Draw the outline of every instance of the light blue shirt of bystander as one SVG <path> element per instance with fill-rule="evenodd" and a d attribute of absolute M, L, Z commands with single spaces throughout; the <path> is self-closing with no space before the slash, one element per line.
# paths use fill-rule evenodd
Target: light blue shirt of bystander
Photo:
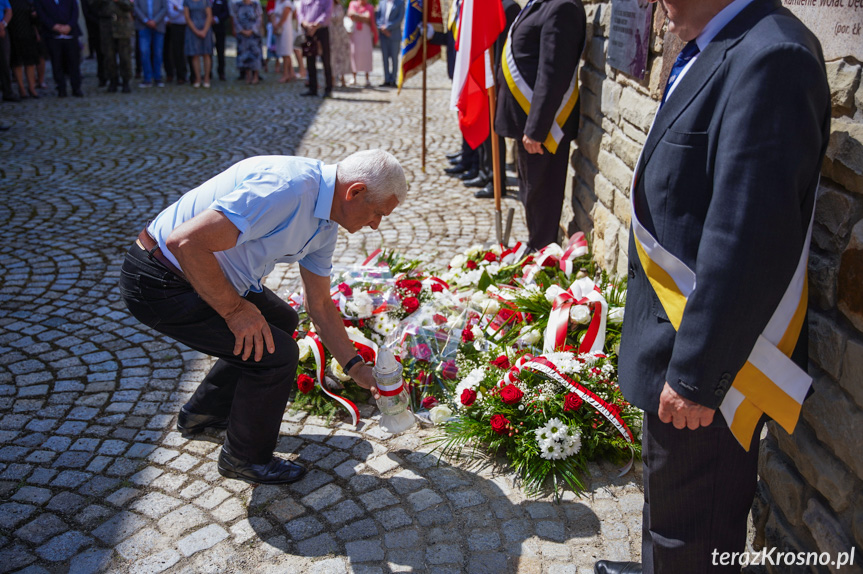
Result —
<path fill-rule="evenodd" d="M 223 213 L 240 231 L 236 247 L 215 254 L 223 272 L 240 295 L 262 291 L 262 279 L 273 270 L 276 263 L 298 263 L 316 275 L 329 276 L 332 269 L 332 259 L 338 235 L 338 224 L 329 219 L 335 190 L 337 165 L 325 165 L 318 160 L 286 156 L 259 156 L 242 160 L 198 187 L 186 193 L 176 202 L 161 212 L 148 226 L 148 232 L 158 243 L 167 258 L 181 269 L 175 257 L 165 247 L 165 241 L 173 229 L 209 208 Z"/>

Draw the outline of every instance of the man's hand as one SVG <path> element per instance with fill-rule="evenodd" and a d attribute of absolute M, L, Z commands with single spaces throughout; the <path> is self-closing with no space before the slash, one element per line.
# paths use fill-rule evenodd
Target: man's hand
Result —
<path fill-rule="evenodd" d="M 700 427 L 711 425 L 716 410 L 698 404 L 681 396 L 666 382 L 660 396 L 660 401 L 658 415 L 661 421 L 665 423 L 673 423 L 674 427 L 678 429 L 688 428 L 694 430 Z"/>
<path fill-rule="evenodd" d="M 152 29 L 156 29 L 157 25 L 157 23 L 153 20 L 148 20 L 145 25 Z"/>
<path fill-rule="evenodd" d="M 525 134 L 524 133 L 522 140 L 523 145 L 527 151 L 531 154 L 540 154 L 540 155 L 544 153 L 541 142 L 532 139 Z"/>
<path fill-rule="evenodd" d="M 265 346 L 270 355 L 276 351 L 271 331 L 268 323 L 257 307 L 246 299 L 241 299 L 239 304 L 235 310 L 227 314 L 224 318 L 230 330 L 235 336 L 235 346 L 233 351 L 234 355 L 241 355 L 244 361 L 248 359 L 254 351 L 254 359 L 257 363 L 262 359 Z"/>
<path fill-rule="evenodd" d="M 387 37 L 390 37 L 391 34 L 390 31 L 385 28 L 381 28 L 380 30 L 381 34 L 382 34 Z"/>
<path fill-rule="evenodd" d="M 373 369 L 364 363 L 358 363 L 357 365 L 353 366 L 349 373 L 348 373 L 358 385 L 370 391 L 374 399 L 378 400 L 380 396 L 373 373 Z"/>

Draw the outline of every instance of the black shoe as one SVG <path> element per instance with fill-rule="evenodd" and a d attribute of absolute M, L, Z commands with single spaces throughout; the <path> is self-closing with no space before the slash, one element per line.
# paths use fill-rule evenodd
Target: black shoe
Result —
<path fill-rule="evenodd" d="M 446 154 L 446 158 L 449 160 L 460 159 L 462 154 L 461 150 L 456 152 Z"/>
<path fill-rule="evenodd" d="M 445 173 L 451 175 L 457 175 L 462 174 L 468 171 L 469 167 L 459 163 L 451 167 L 443 169 Z"/>
<path fill-rule="evenodd" d="M 449 159 L 447 160 L 450 164 L 452 166 L 458 165 L 462 163 L 462 158 L 461 153 L 454 158 Z"/>
<path fill-rule="evenodd" d="M 107 90 L 108 93 L 116 93 L 118 90 L 118 84 L 117 82 L 112 80 L 109 83 Z"/>
<path fill-rule="evenodd" d="M 310 90 L 308 90 L 306 91 L 301 93 L 301 96 L 306 97 L 316 97 L 317 95 L 317 93 Z"/>
<path fill-rule="evenodd" d="M 130 83 L 128 81 L 124 81 L 123 84 L 121 92 L 125 94 L 131 93 Z"/>
<path fill-rule="evenodd" d="M 226 77 L 225 74 L 220 74 L 219 76 L 219 80 L 222 81 L 226 81 Z"/>
<path fill-rule="evenodd" d="M 464 185 L 467 187 L 476 187 L 481 188 L 486 186 L 491 180 L 491 179 L 481 174 L 476 177 L 476 178 L 464 181 Z"/>
<path fill-rule="evenodd" d="M 58 97 L 61 98 L 66 98 L 68 94 L 67 93 L 65 90 L 61 90 L 63 91 L 58 91 Z"/>
<path fill-rule="evenodd" d="M 602 560 L 595 563 L 594 568 L 594 574 L 642 574 L 642 566 L 640 563 L 630 562 L 615 562 Z"/>
<path fill-rule="evenodd" d="M 325 98 L 332 98 L 333 95 L 332 90 L 326 90 L 325 92 L 324 90 L 322 97 Z"/>
<path fill-rule="evenodd" d="M 201 433 L 207 428 L 223 429 L 227 428 L 228 424 L 227 418 L 216 415 L 197 414 L 188 411 L 184 405 L 180 411 L 177 423 L 177 429 L 182 435 L 185 438 Z"/>
<path fill-rule="evenodd" d="M 483 199 L 494 198 L 494 191 L 493 182 L 489 182 L 486 186 L 479 190 L 474 193 L 474 197 Z M 506 196 L 506 190 L 502 189 L 501 197 Z"/>
<path fill-rule="evenodd" d="M 0 125 L 0 132 L 8 131 L 11 127 L 12 126 Z"/>
<path fill-rule="evenodd" d="M 6 102 L 20 102 L 21 98 L 17 95 L 13 94 L 8 94 L 10 95 L 4 95 L 2 99 Z"/>
<path fill-rule="evenodd" d="M 267 464 L 252 464 L 241 459 L 228 452 L 227 447 L 223 447 L 218 460 L 218 471 L 224 477 L 236 479 L 255 484 L 286 484 L 298 481 L 307 473 L 307 469 L 300 465 L 274 456 Z"/>
<path fill-rule="evenodd" d="M 477 168 L 473 168 L 460 174 L 456 176 L 459 180 L 466 181 L 471 180 L 476 178 L 479 176 L 479 172 Z"/>
<path fill-rule="evenodd" d="M 84 96 L 83 92 L 79 89 L 77 90 L 73 90 L 73 95 L 74 97 L 83 98 Z"/>
<path fill-rule="evenodd" d="M 103 79 L 100 79 L 98 82 L 98 88 L 102 88 L 106 86 L 108 84 L 107 80 Z"/>

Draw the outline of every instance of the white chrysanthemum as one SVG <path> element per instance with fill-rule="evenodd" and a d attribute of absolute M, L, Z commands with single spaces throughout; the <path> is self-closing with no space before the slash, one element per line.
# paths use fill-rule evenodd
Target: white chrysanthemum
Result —
<path fill-rule="evenodd" d="M 453 414 L 451 409 L 446 405 L 442 405 L 440 404 L 430 409 L 429 414 L 430 420 L 436 425 L 440 424 L 450 418 Z"/>
<path fill-rule="evenodd" d="M 543 426 L 534 430 L 535 437 L 538 443 L 542 446 L 542 444 L 552 440 L 551 435 L 548 430 L 545 426 Z"/>
<path fill-rule="evenodd" d="M 297 340 L 297 344 L 299 351 L 299 362 L 303 362 L 311 356 L 311 346 L 305 338 Z"/>
<path fill-rule="evenodd" d="M 588 324 L 591 319 L 591 312 L 589 307 L 585 305 L 573 305 L 570 309 L 570 320 L 578 324 Z"/>
<path fill-rule="evenodd" d="M 371 328 L 376 332 L 382 335 L 387 335 L 396 330 L 397 324 L 386 312 L 372 317 L 370 324 Z"/>
<path fill-rule="evenodd" d="M 568 426 L 562 421 L 556 417 L 548 420 L 545 426 L 550 436 L 554 439 L 562 439 L 568 435 Z"/>
<path fill-rule="evenodd" d="M 607 316 L 607 320 L 608 324 L 622 324 L 624 319 L 624 315 L 625 307 L 613 307 L 609 309 Z"/>
<path fill-rule="evenodd" d="M 345 329 L 348 334 L 351 334 L 355 336 L 363 336 L 363 334 L 361 330 L 356 327 L 352 326 L 349 326 L 345 328 Z"/>
<path fill-rule="evenodd" d="M 342 382 L 348 382 L 352 378 L 344 372 L 340 364 L 336 360 L 335 358 L 332 358 L 330 362 L 330 369 L 335 377 Z"/>
<path fill-rule="evenodd" d="M 540 444 L 540 454 L 542 458 L 549 460 L 557 460 L 565 457 L 562 445 L 556 441 L 548 441 Z"/>
<path fill-rule="evenodd" d="M 569 433 L 563 442 L 564 456 L 570 456 L 579 452 L 582 446 L 581 439 L 581 435 L 579 431 L 570 429 Z"/>
<path fill-rule="evenodd" d="M 451 260 L 449 264 L 452 269 L 460 269 L 466 264 L 467 258 L 462 254 L 456 254 Z"/>
<path fill-rule="evenodd" d="M 554 284 L 545 291 L 545 295 L 546 299 L 549 303 L 553 303 L 556 297 L 565 291 L 565 290 L 558 285 Z"/>

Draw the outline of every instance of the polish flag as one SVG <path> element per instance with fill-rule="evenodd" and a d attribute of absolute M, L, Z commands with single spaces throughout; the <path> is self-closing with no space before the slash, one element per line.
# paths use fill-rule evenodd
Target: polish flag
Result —
<path fill-rule="evenodd" d="M 490 135 L 488 88 L 495 86 L 489 50 L 505 28 L 506 21 L 502 0 L 464 0 L 459 16 L 458 37 L 456 43 L 457 52 L 453 80 L 451 106 L 458 111 L 459 125 L 465 139 L 472 148 L 477 148 Z"/>

